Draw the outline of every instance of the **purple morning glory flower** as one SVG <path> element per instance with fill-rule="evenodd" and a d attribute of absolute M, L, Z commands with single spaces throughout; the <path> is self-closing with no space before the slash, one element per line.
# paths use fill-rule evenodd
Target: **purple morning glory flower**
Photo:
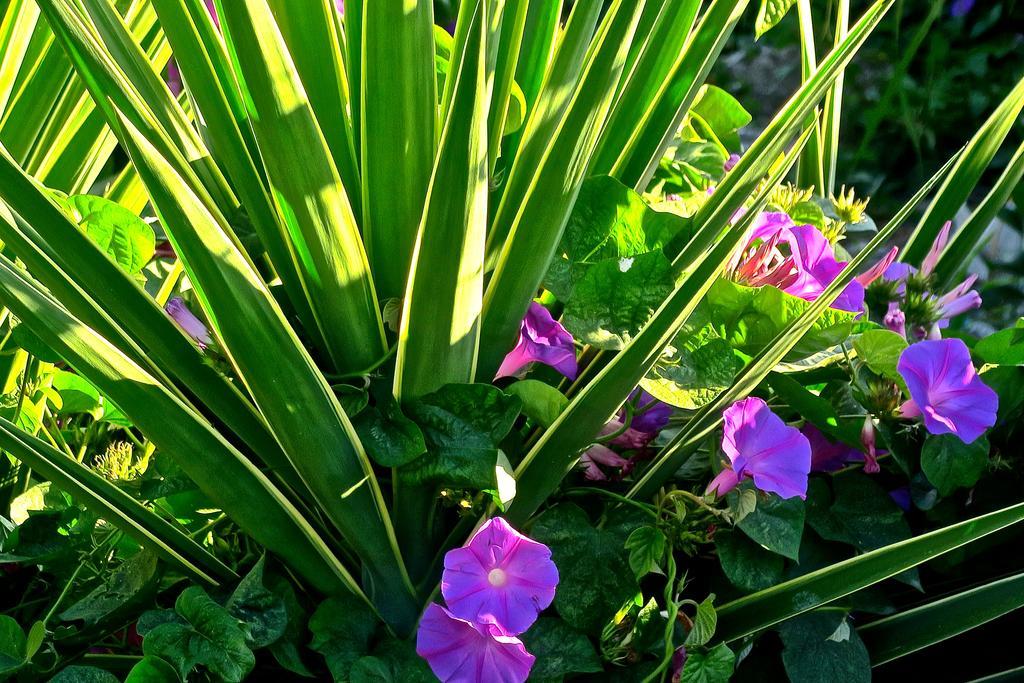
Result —
<path fill-rule="evenodd" d="M 573 337 L 559 322 L 554 320 L 546 308 L 537 302 L 532 302 L 522 323 L 519 338 L 515 348 L 504 358 L 495 378 L 515 376 L 529 363 L 538 362 L 548 365 L 570 379 L 575 379 L 578 371 L 576 355 Z"/>
<path fill-rule="evenodd" d="M 909 512 L 912 500 L 909 487 L 903 486 L 889 491 L 890 498 L 905 512 Z"/>
<path fill-rule="evenodd" d="M 174 297 L 169 300 L 165 306 L 165 310 L 183 332 L 193 339 L 201 349 L 205 349 L 214 343 L 207 327 L 199 318 L 195 316 L 180 297 Z"/>
<path fill-rule="evenodd" d="M 438 604 L 430 604 L 425 611 L 418 627 L 416 652 L 426 660 L 434 674 L 444 683 L 522 683 L 527 680 L 535 658 L 527 652 L 522 642 L 516 637 L 502 634 L 496 627 L 460 619 Z"/>
<path fill-rule="evenodd" d="M 731 171 L 739 162 L 741 158 L 739 154 L 733 153 L 727 159 L 724 163 L 723 166 L 725 172 Z"/>
<path fill-rule="evenodd" d="M 517 532 L 503 518 L 492 518 L 481 527 L 466 546 L 449 551 L 445 557 L 440 591 L 454 616 L 480 624 L 494 625 L 504 635 L 517 635 L 525 631 L 535 622 L 539 613 L 551 604 L 559 578 L 558 571 L 551 559 L 551 551 L 546 545 L 532 540 Z"/>
<path fill-rule="evenodd" d="M 811 450 L 811 472 L 830 472 L 840 470 L 848 463 L 863 461 L 865 456 L 857 449 L 840 442 L 833 442 L 827 436 L 811 423 L 807 423 L 799 430 L 807 439 Z"/>
<path fill-rule="evenodd" d="M 887 267 L 882 277 L 882 280 L 892 282 L 897 284 L 896 293 L 901 296 L 905 294 L 907 280 L 918 272 L 916 268 L 908 264 L 900 262 L 895 262 Z"/>
<path fill-rule="evenodd" d="M 952 17 L 959 18 L 964 16 L 969 13 L 975 4 L 975 0 L 954 0 L 950 8 L 950 14 Z"/>
<path fill-rule="evenodd" d="M 630 394 L 629 401 L 633 401 L 634 413 L 629 427 L 640 432 L 654 436 L 667 426 L 672 413 L 672 407 L 658 400 L 643 389 L 637 388 Z M 626 413 L 624 409 L 620 414 L 620 419 L 625 419 Z"/>
<path fill-rule="evenodd" d="M 948 293 L 940 297 L 936 301 L 942 321 L 947 321 L 951 318 L 981 306 L 982 300 L 980 294 L 971 288 L 977 279 L 977 275 L 970 275 L 969 277 Z"/>
<path fill-rule="evenodd" d="M 922 416 L 927 430 L 933 434 L 953 433 L 966 443 L 973 442 L 995 423 L 999 396 L 978 377 L 971 360 L 969 351 L 962 340 L 951 338 L 914 343 L 902 352 L 896 367 L 909 388 L 911 398 L 902 406 L 902 414 L 906 417 Z"/>
<path fill-rule="evenodd" d="M 758 489 L 777 493 L 781 498 L 805 497 L 811 465 L 811 449 L 807 438 L 795 428 L 788 425 L 768 408 L 767 404 L 760 398 L 748 398 L 737 402 L 724 411 L 724 420 L 722 448 L 730 461 L 708 486 L 707 492 L 721 496 L 737 486 L 742 479 L 750 477 Z"/>

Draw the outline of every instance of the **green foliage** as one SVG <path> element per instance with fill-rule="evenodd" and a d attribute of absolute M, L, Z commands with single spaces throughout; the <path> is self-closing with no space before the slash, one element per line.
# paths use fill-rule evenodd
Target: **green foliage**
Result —
<path fill-rule="evenodd" d="M 531 531 L 532 538 L 550 546 L 553 559 L 560 570 L 560 581 L 554 604 L 559 615 L 569 626 L 590 634 L 596 633 L 637 590 L 624 545 L 625 539 L 613 531 L 594 529 L 584 511 L 575 505 L 563 503 L 547 511 L 538 518 Z"/>
<path fill-rule="evenodd" d="M 805 514 L 803 501 L 799 498 L 782 499 L 773 493 L 768 498 L 759 500 L 755 509 L 738 523 L 738 527 L 751 539 L 766 549 L 794 560 L 798 559 L 801 539 L 803 531 Z"/>
<path fill-rule="evenodd" d="M 823 683 L 839 680 L 866 683 L 872 680 L 868 652 L 857 633 L 851 626 L 842 610 L 824 609 L 806 614 L 784 623 L 778 629 L 784 646 L 782 657 L 789 678 L 796 683 Z"/>
<path fill-rule="evenodd" d="M 946 496 L 960 488 L 969 488 L 975 485 L 988 467 L 989 441 L 983 437 L 967 445 L 957 436 L 950 434 L 942 435 L 930 435 L 925 441 L 921 451 L 921 469 L 931 484 L 935 486 L 941 496 Z"/>
<path fill-rule="evenodd" d="M 711 324 L 719 335 L 737 350 L 752 355 L 771 343 L 784 328 L 806 311 L 810 303 L 771 286 L 749 287 L 720 278 L 712 285 L 703 304 L 703 315 Z M 784 358 L 791 360 L 800 359 L 843 342 L 852 332 L 854 314 L 830 308 L 817 318 L 813 326 Z"/>
<path fill-rule="evenodd" d="M 541 617 L 522 638 L 528 649 L 537 659 L 531 672 L 531 677 L 540 680 L 560 680 L 564 677 L 573 674 L 599 673 L 603 671 L 601 661 L 587 637 L 558 618 Z"/>
<path fill-rule="evenodd" d="M 117 204 L 101 197 L 86 195 L 77 195 L 67 198 L 67 204 L 81 228 L 113 261 L 131 275 L 138 276 L 144 267 L 153 257 L 155 250 L 155 237 L 153 229 L 132 212 Z"/>
<path fill-rule="evenodd" d="M 1020 521 L 1024 513 L 986 471 L 1014 472 L 1019 360 L 1017 328 L 969 344 L 1002 401 L 998 425 L 973 445 L 930 435 L 898 417 L 902 337 L 830 305 L 936 185 L 943 184 L 910 243 L 914 263 L 982 176 L 1020 111 L 1019 86 L 975 137 L 858 252 L 859 229 L 874 226 L 850 191 L 833 200 L 844 71 L 895 1 L 876 0 L 852 26 L 846 1 L 837 4 L 835 26 L 813 26 L 810 3 L 799 3 L 804 81 L 775 117 L 747 136 L 753 117 L 730 93 L 705 81 L 741 17 L 761 35 L 781 22 L 795 0 L 763 0 L 754 18 L 746 0 L 576 3 L 563 29 L 560 3 L 463 0 L 453 36 L 434 27 L 433 3 L 348 2 L 341 17 L 331 1 L 219 0 L 215 23 L 200 0 L 16 0 L 0 3 L 0 495 L 0 563 L 15 563 L 10 602 L 0 620 L 0 674 L 103 680 L 104 672 L 65 666 L 88 645 L 139 655 L 119 630 L 136 619 L 144 644 L 128 681 L 243 680 L 272 658 L 291 675 L 363 682 L 434 680 L 413 645 L 416 620 L 436 587 L 447 550 L 462 545 L 480 517 L 497 514 L 551 549 L 561 580 L 551 609 L 524 636 L 538 678 L 667 679 L 678 648 L 686 646 L 683 682 L 725 681 L 741 658 L 771 656 L 796 680 L 863 678 L 867 653 L 841 611 L 818 608 L 870 587 L 847 602 L 878 609 L 907 601 L 884 581 L 894 577 L 920 588 L 915 567 Z M 877 477 L 852 470 L 812 476 L 806 501 L 757 494 L 747 481 L 726 499 L 700 495 L 718 453 L 722 410 L 748 395 L 763 397 L 784 420 L 815 424 L 831 439 L 858 449 L 865 417 L 876 422 L 892 456 Z M 814 302 L 733 281 L 731 266 L 754 218 L 769 207 L 841 240 L 848 265 Z M 582 346 L 579 376 L 559 385 L 552 370 L 490 383 L 512 344 L 539 345 L 520 324 L 532 300 L 543 301 Z M 1024 169 L 1018 152 L 939 263 L 945 280 L 972 254 Z M 638 385 L 676 409 L 658 434 L 611 426 Z M 217 340 L 209 349 L 194 344 L 163 309 L 170 296 L 184 296 Z M 597 443 L 624 459 L 598 484 L 582 486 L 581 454 Z M 905 515 L 888 495 L 905 475 L 924 514 Z M 725 645 L 778 625 L 782 656 L 750 637 L 740 658 Z M 940 642 L 952 630 L 923 627 L 922 612 L 902 611 L 921 634 L 913 648 Z M 162 70 L 172 53 L 186 89 L 178 96 L 165 86 Z M 993 512 L 964 523 L 964 487 Z M 796 165 L 821 187 L 780 186 Z M 829 55 L 816 54 L 813 34 L 835 38 Z M 975 626 L 999 612 L 988 607 L 962 621 Z M 1007 589 L 995 584 L 970 589 L 983 599 Z M 717 607 L 708 587 L 733 598 Z M 37 601 L 38 586 L 64 587 Z M 951 585 L 975 576 L 952 571 Z"/>
<path fill-rule="evenodd" d="M 568 400 L 558 389 L 538 380 L 527 379 L 516 382 L 505 389 L 505 393 L 518 397 L 522 403 L 522 413 L 544 427 L 549 427 L 568 404 Z"/>
<path fill-rule="evenodd" d="M 426 454 L 414 460 L 400 469 L 399 474 L 403 481 L 413 484 L 425 484 L 483 489 L 497 489 L 498 483 L 496 468 L 501 464 L 499 443 L 508 433 L 519 414 L 521 407 L 520 401 L 490 385 L 475 384 L 471 385 L 448 385 L 409 404 L 407 409 L 410 417 L 422 430 L 426 443 Z"/>
<path fill-rule="evenodd" d="M 682 671 L 681 681 L 688 683 L 723 683 L 731 678 L 734 669 L 735 655 L 724 643 L 715 646 L 706 652 L 695 652 L 688 655 Z"/>
<path fill-rule="evenodd" d="M 780 22 L 796 2 L 798 0 L 761 0 L 760 7 L 757 16 L 755 27 L 756 36 L 760 37 Z"/>
<path fill-rule="evenodd" d="M 225 681 L 236 682 L 243 680 L 251 671 L 255 663 L 255 658 L 246 641 L 246 632 L 240 621 L 213 600 L 200 587 L 189 587 L 176 599 L 174 615 L 144 634 L 143 650 L 146 655 L 159 657 L 172 664 L 183 681 L 195 666 L 202 665 Z"/>
<path fill-rule="evenodd" d="M 326 660 L 328 668 L 336 681 L 346 680 L 350 674 L 353 666 L 369 649 L 370 642 L 378 623 L 372 612 L 365 606 L 350 598 L 337 597 L 329 599 L 320 605 L 310 618 L 309 629 L 313 636 L 310 647 L 321 654 Z"/>

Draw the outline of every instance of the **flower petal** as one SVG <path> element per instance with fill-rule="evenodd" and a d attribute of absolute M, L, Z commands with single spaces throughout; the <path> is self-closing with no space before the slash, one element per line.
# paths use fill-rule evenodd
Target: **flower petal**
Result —
<path fill-rule="evenodd" d="M 517 638 L 494 633 L 487 629 L 458 618 L 440 605 L 432 604 L 425 611 L 418 628 L 416 652 L 425 659 L 436 676 L 445 683 L 522 683 L 527 680 L 535 658 L 526 651 L 521 641 Z"/>

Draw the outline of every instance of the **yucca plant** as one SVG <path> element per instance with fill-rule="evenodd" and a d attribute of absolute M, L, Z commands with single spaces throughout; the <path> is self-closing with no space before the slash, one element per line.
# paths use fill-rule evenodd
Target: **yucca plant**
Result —
<path fill-rule="evenodd" d="M 749 3 L 745 0 L 579 0 L 575 2 L 462 0 L 453 35 L 438 27 L 429 0 L 308 0 L 93 0 L 9 0 L 0 29 L 0 298 L 14 351 L 6 391 L 20 397 L 0 426 L 0 444 L 10 457 L 10 497 L 47 480 L 160 558 L 167 567 L 214 592 L 236 584 L 262 548 L 279 560 L 296 586 L 337 610 L 384 623 L 390 639 L 408 640 L 439 585 L 445 555 L 495 515 L 551 544 L 565 582 L 556 504 L 587 493 L 613 515 L 655 502 L 655 518 L 695 505 L 704 514 L 715 500 L 677 487 L 676 474 L 721 426 L 723 409 L 758 390 L 796 408 L 817 380 L 779 371 L 796 358 L 812 372 L 807 345 L 842 359 L 855 324 L 829 308 L 931 192 L 938 190 L 903 254 L 918 265 L 950 215 L 967 199 L 1024 106 L 1024 80 L 969 144 L 849 260 L 813 301 L 789 308 L 760 344 L 728 357 L 739 365 L 716 385 L 691 386 L 665 369 L 665 356 L 690 333 L 761 211 L 781 203 L 789 171 L 826 201 L 836 190 L 843 71 L 895 0 L 877 0 L 853 23 L 847 1 L 837 2 L 834 48 L 823 56 L 805 39 L 803 84 L 729 170 L 689 209 L 656 212 L 640 196 L 664 198 L 674 169 L 696 174 L 695 165 L 674 166 L 690 131 L 716 153 L 736 146 L 716 118 L 735 101 L 704 82 Z M 699 604 L 696 623 L 677 620 L 685 571 L 672 556 L 683 540 L 630 535 L 626 548 L 654 549 L 648 563 L 669 576 L 649 681 L 664 675 L 683 640 L 710 681 L 721 672 L 721 647 L 866 588 L 1024 519 L 1024 507 L 1014 505 L 861 553 L 720 605 Z M 641 381 L 670 393 L 703 390 L 700 401 L 676 400 L 675 430 L 618 490 L 593 491 L 564 484 L 614 415 L 639 410 L 631 396 Z M 587 331 L 576 382 L 498 379 L 535 298 Z M 880 664 L 1016 608 L 1020 599 L 965 616 L 968 626 L 938 627 L 926 614 L 1014 592 L 1006 580 L 880 620 L 862 630 Z M 1024 169 L 1019 154 L 937 263 L 944 284 L 952 285 Z M 182 678 L 198 663 L 218 677 L 238 681 L 254 666 L 248 648 L 267 646 L 250 632 L 239 653 L 173 655 L 150 644 L 135 676 L 173 664 Z M 204 505 L 224 515 L 201 519 L 163 504 L 168 494 L 124 484 L 133 477 L 169 483 L 173 470 L 195 484 Z M 355 659 L 368 652 L 369 634 L 344 657 L 327 635 L 314 640 L 338 680 L 349 679 Z M 600 641 L 605 661 L 620 664 L 615 626 L 631 626 L 644 602 L 620 608 Z M 199 629 L 195 612 L 222 608 L 189 587 L 178 597 L 178 615 Z M 114 432 L 133 443 L 140 456 L 113 447 L 97 462 L 84 456 Z M 609 271 L 586 300 L 560 294 L 581 286 L 587 267 Z M 215 525 L 230 525 L 248 552 L 231 552 L 210 539 Z M 573 260 L 579 229 L 606 230 L 605 241 Z M 757 23 L 766 31 L 795 3 L 764 2 Z M 413 670 L 379 650 L 393 680 L 412 680 Z M 165 83 L 164 69 L 172 55 L 185 87 L 178 95 Z M 614 223 L 626 226 L 641 245 L 608 244 Z M 51 627 L 56 605 L 33 631 L 36 651 Z M 716 522 L 739 521 L 740 496 Z M 813 22 L 809 1 L 797 1 L 801 24 Z M 24 672 L 35 651 L 26 646 L 15 663 Z M 264 580 L 262 560 L 242 584 Z M 275 649 L 282 666 L 299 666 Z"/>

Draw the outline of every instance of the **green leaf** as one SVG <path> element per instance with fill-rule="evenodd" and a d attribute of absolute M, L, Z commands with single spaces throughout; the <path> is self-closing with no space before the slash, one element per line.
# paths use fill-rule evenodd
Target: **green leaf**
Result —
<path fill-rule="evenodd" d="M 660 86 L 652 104 L 648 106 L 641 121 L 634 126 L 630 138 L 621 150 L 616 150 L 617 156 L 611 172 L 628 185 L 642 191 L 647 188 L 652 176 L 673 140 L 700 89 L 748 5 L 748 0 L 717 0 L 708 6 L 697 25 L 691 32 L 681 54 Z"/>
<path fill-rule="evenodd" d="M 101 398 L 97 389 L 83 377 L 74 373 L 58 370 L 53 377 L 53 388 L 57 390 L 61 398 L 62 403 L 54 413 L 59 416 L 64 416 L 85 413 L 101 412 Z"/>
<path fill-rule="evenodd" d="M 986 244 L 989 231 L 999 213 L 1007 203 L 1012 193 L 1024 177 L 1024 142 L 1017 149 L 988 194 L 979 202 L 974 210 L 953 237 L 942 254 L 936 268 L 941 277 L 941 281 L 947 287 L 951 286 Z"/>
<path fill-rule="evenodd" d="M 145 656 L 131 669 L 124 683 L 180 683 L 181 680 L 173 667 L 162 659 L 154 656 Z"/>
<path fill-rule="evenodd" d="M 27 663 L 27 642 L 25 634 L 19 624 L 11 617 L 4 615 L 0 615 L 0 677 L 8 677 L 21 668 Z"/>
<path fill-rule="evenodd" d="M 761 0 L 760 7 L 755 22 L 755 37 L 758 38 L 775 26 L 781 21 L 796 2 L 796 0 Z"/>
<path fill-rule="evenodd" d="M 782 401 L 786 404 L 801 418 L 814 425 L 833 441 L 844 443 L 853 448 L 862 449 L 860 434 L 863 425 L 864 417 L 849 417 L 841 414 L 828 398 L 812 393 L 788 375 L 773 373 L 768 376 L 769 385 Z"/>
<path fill-rule="evenodd" d="M 701 118 L 702 122 L 710 128 L 718 142 L 725 146 L 729 152 L 741 152 L 740 142 L 738 131 L 751 123 L 752 117 L 732 95 L 714 85 L 705 85 L 698 94 L 690 110 L 691 115 L 696 114 Z"/>
<path fill-rule="evenodd" d="M 119 683 L 119 679 L 111 673 L 102 669 L 88 666 L 72 665 L 61 670 L 57 675 L 50 679 L 49 683 Z M 160 679 L 154 679 L 153 683 L 162 683 Z M 175 675 L 174 681 L 178 681 Z M 130 683 L 131 678 L 127 679 Z"/>
<path fill-rule="evenodd" d="M 403 481 L 416 484 L 423 483 L 480 489 L 497 489 L 498 485 L 495 469 L 499 453 L 498 444 L 509 432 L 520 411 L 520 400 L 490 385 L 477 384 L 465 385 L 451 384 L 410 404 L 407 408 L 410 418 L 420 426 L 426 441 L 428 453 L 401 468 L 400 475 Z"/>
<path fill-rule="evenodd" d="M 558 389 L 538 380 L 526 379 L 515 382 L 504 389 L 505 393 L 518 397 L 522 403 L 522 413 L 544 427 L 549 427 L 568 404 L 568 400 Z"/>
<path fill-rule="evenodd" d="M 770 286 L 749 287 L 724 279 L 719 279 L 711 286 L 702 305 L 704 315 L 715 327 L 718 334 L 736 349 L 750 355 L 754 355 L 771 344 L 775 337 L 809 308 L 809 302 Z M 844 341 L 851 333 L 855 314 L 828 307 L 816 320 L 811 328 L 784 358 L 791 360 L 803 358 Z"/>
<path fill-rule="evenodd" d="M 706 652 L 699 652 L 688 653 L 681 676 L 681 683 L 726 683 L 732 677 L 735 663 L 735 655 L 724 643 L 718 645 Z"/>
<path fill-rule="evenodd" d="M 521 637 L 528 651 L 537 658 L 530 673 L 531 678 L 539 680 L 559 680 L 571 674 L 588 673 L 599 673 L 603 671 L 601 660 L 587 636 L 574 629 L 560 619 L 549 617 L 542 617 Z"/>
<path fill-rule="evenodd" d="M 657 459 L 630 491 L 628 496 L 641 498 L 651 495 L 669 478 L 720 423 L 723 408 L 753 391 L 816 322 L 819 316 L 841 293 L 870 256 L 888 239 L 910 214 L 914 208 L 946 174 L 957 158 L 955 156 L 924 185 L 843 269 L 837 277 L 800 317 L 795 320 L 771 345 L 761 350 L 739 374 L 732 386 L 703 408 L 662 450 Z M 736 175 L 730 173 L 712 198 L 717 197 Z M 687 246 L 688 251 L 699 240 L 696 235 Z M 883 12 L 888 6 L 876 5 L 876 9 Z M 810 133 L 805 131 L 804 142 Z M 521 474 L 518 480 L 523 481 L 525 477 Z M 525 497 L 520 492 L 520 502 Z M 615 365 L 617 358 L 609 365 Z"/>
<path fill-rule="evenodd" d="M 396 395 L 403 403 L 450 383 L 472 382 L 475 376 L 484 281 L 483 259 L 487 227 L 487 121 L 490 93 L 487 81 L 487 54 L 488 2 L 472 2 L 472 14 L 461 19 L 469 22 L 467 39 L 459 52 L 461 59 L 453 75 L 454 83 L 450 109 L 445 113 L 444 126 L 416 239 L 400 324 L 394 385 Z M 385 256 L 389 267 L 396 257 L 392 251 Z M 392 196 L 386 205 L 395 203 Z"/>
<path fill-rule="evenodd" d="M 620 350 L 636 335 L 662 302 L 672 292 L 673 280 L 670 262 L 661 251 L 616 260 L 606 259 L 592 266 L 576 285 L 563 313 L 562 322 L 577 339 L 601 349 Z"/>
<path fill-rule="evenodd" d="M 742 368 L 742 361 L 727 342 L 719 337 L 717 332 L 708 324 L 694 333 L 687 324 L 640 384 L 642 388 L 659 400 L 680 408 L 691 410 L 704 406 L 730 386 L 736 374 Z"/>
<path fill-rule="evenodd" d="M 627 560 L 621 537 L 611 531 L 594 529 L 584 511 L 576 505 L 563 503 L 544 512 L 533 525 L 531 532 L 532 538 L 551 547 L 553 560 L 559 569 L 560 583 L 554 599 L 555 610 L 569 626 L 591 635 L 599 633 L 604 625 L 611 619 L 627 599 L 633 597 L 637 590 L 633 573 Z"/>
<path fill-rule="evenodd" d="M 878 666 L 944 641 L 1024 606 L 1024 574 L 1016 574 L 969 589 L 964 590 L 862 626 L 857 632 L 863 639 L 870 653 L 872 665 Z"/>
<path fill-rule="evenodd" d="M 882 486 L 869 476 L 859 471 L 847 471 L 833 477 L 834 499 L 826 513 L 827 497 L 822 495 L 824 489 L 819 485 L 815 485 L 808 514 L 808 523 L 822 538 L 849 544 L 861 551 L 868 551 L 887 546 L 910 538 L 911 531 L 902 511 Z M 896 577 L 914 587 L 919 586 L 919 580 L 915 569 Z"/>
<path fill-rule="evenodd" d="M 143 654 L 160 657 L 172 663 L 182 680 L 186 680 L 190 672 L 198 665 L 204 666 L 214 674 L 231 683 L 240 682 L 250 673 L 255 664 L 255 657 L 246 642 L 245 632 L 237 619 L 213 600 L 200 587 L 190 587 L 181 593 L 175 603 L 175 610 L 187 623 L 163 623 L 147 633 L 143 641 Z"/>
<path fill-rule="evenodd" d="M 411 641 L 388 638 L 374 649 L 373 655 L 359 658 L 349 671 L 351 683 L 434 683 L 436 679 L 425 660 L 417 654 Z"/>
<path fill-rule="evenodd" d="M 666 82 L 672 74 L 692 35 L 693 26 L 701 4 L 692 0 L 664 4 L 650 4 L 646 7 L 632 41 L 619 91 L 601 138 L 590 172 L 594 175 L 611 172 L 650 111 L 656 104 Z"/>
<path fill-rule="evenodd" d="M 156 594 L 157 582 L 157 557 L 154 553 L 144 550 L 132 556 L 106 577 L 102 584 L 60 614 L 60 618 L 66 622 L 83 621 L 86 628 L 103 622 L 116 622 L 130 617 L 134 611 L 149 603 Z"/>
<path fill-rule="evenodd" d="M 50 197 L 0 149 L 0 195 L 31 227 L 0 216 L 0 238 L 14 250 L 31 272 L 71 314 L 97 332 L 186 402 L 184 395 L 163 373 L 169 371 L 231 429 L 237 434 L 298 492 L 305 488 L 263 418 L 241 392 L 212 366 L 189 339 L 185 337 L 157 302 L 140 287 L 138 282 L 106 257 L 87 236 L 83 234 Z"/>
<path fill-rule="evenodd" d="M 129 274 L 138 275 L 146 264 L 151 260 L 155 252 L 155 237 L 153 229 L 132 212 L 117 204 L 101 197 L 86 195 L 77 195 L 68 198 L 68 204 L 83 231 L 113 260 Z"/>
<path fill-rule="evenodd" d="M 661 530 L 652 526 L 642 526 L 633 531 L 627 539 L 625 545 L 626 550 L 629 551 L 629 564 L 638 580 L 653 572 L 661 573 L 660 564 L 664 556 L 667 544 L 667 538 Z"/>
<path fill-rule="evenodd" d="M 234 578 L 234 572 L 191 539 L 177 527 L 145 507 L 117 486 L 48 444 L 17 429 L 9 422 L 0 419 L 0 440 L 5 450 L 97 512 L 109 523 L 118 527 L 141 544 L 152 549 L 186 574 L 216 584 L 216 577 Z"/>
<path fill-rule="evenodd" d="M 265 576 L 265 585 L 285 604 L 286 624 L 284 634 L 269 647 L 277 663 L 287 670 L 302 676 L 312 678 L 313 674 L 306 666 L 302 654 L 306 649 L 308 639 L 307 626 L 308 617 L 289 578 L 273 573 Z"/>
<path fill-rule="evenodd" d="M 222 311 L 216 318 L 220 340 L 285 452 L 331 523 L 336 526 L 372 575 L 378 607 L 388 620 L 410 630 L 415 618 L 412 590 L 378 483 L 355 431 L 323 376 L 258 273 L 226 232 L 223 216 L 194 190 L 194 180 L 180 158 L 169 160 L 123 118 L 123 140 L 169 233 L 175 233 L 175 246 L 207 313 Z M 256 9 L 257 3 L 230 4 L 234 7 Z M 353 337 L 345 335 L 350 348 L 358 345 Z M 338 334 L 351 326 L 346 322 Z M 316 192 L 322 202 L 325 193 Z"/>
<path fill-rule="evenodd" d="M 728 642 L 855 592 L 994 532 L 1024 520 L 1024 504 L 1018 504 L 935 530 L 920 536 L 877 549 L 790 580 L 767 589 L 735 600 L 719 608 L 719 638 Z"/>
<path fill-rule="evenodd" d="M 361 73 L 355 78 L 349 65 L 353 90 L 360 102 L 359 107 L 363 213 L 363 232 L 378 294 L 383 298 L 401 296 L 405 285 L 434 164 L 438 127 L 432 3 L 424 0 L 407 3 L 382 3 L 362 0 L 361 36 L 349 45 L 361 49 Z M 447 94 L 454 88 L 453 79 L 448 79 L 442 109 L 445 113 L 452 98 Z M 402 177 L 403 192 L 395 193 L 395 177 Z"/>
<path fill-rule="evenodd" d="M 358 659 L 368 653 L 370 641 L 377 627 L 378 622 L 371 611 L 363 604 L 350 598 L 330 598 L 320 605 L 309 620 L 309 630 L 314 635 L 310 647 L 324 656 L 330 671 L 336 681 L 348 680 L 350 670 Z"/>
<path fill-rule="evenodd" d="M 521 321 L 557 250 L 561 236 L 586 174 L 587 168 L 615 93 L 624 62 L 643 4 L 616 0 L 605 15 L 565 112 L 551 136 L 537 142 L 546 150 L 536 159 L 517 155 L 509 177 L 509 185 L 499 205 L 488 236 L 488 253 L 498 254 L 484 298 L 478 371 L 485 377 L 491 377 L 515 341 Z M 528 120 L 526 137 L 531 136 L 531 125 L 539 115 L 536 109 Z"/>
<path fill-rule="evenodd" d="M 896 367 L 899 357 L 908 344 L 903 336 L 888 330 L 867 330 L 858 336 L 853 342 L 853 346 L 858 358 L 866 364 L 873 372 L 887 378 L 895 380 L 902 380 Z"/>
<path fill-rule="evenodd" d="M 711 594 L 698 605 L 692 628 L 687 636 L 685 643 L 686 647 L 701 647 L 710 641 L 717 627 L 717 613 L 714 607 L 715 594 Z"/>
<path fill-rule="evenodd" d="M 768 498 L 759 500 L 756 508 L 739 522 L 738 526 L 749 538 L 768 550 L 794 560 L 798 560 L 801 537 L 803 533 L 805 510 L 803 501 L 797 497 L 783 499 L 775 494 L 769 494 Z"/>
<path fill-rule="evenodd" d="M 805 201 L 797 204 L 789 210 L 788 214 L 794 223 L 798 225 L 810 224 L 822 231 L 826 230 L 825 215 L 821 207 L 813 201 Z"/>
<path fill-rule="evenodd" d="M 856 631 L 850 628 L 844 610 L 826 609 L 805 614 L 781 624 L 778 629 L 784 646 L 782 657 L 789 679 L 794 683 L 831 683 L 835 681 L 854 683 L 871 683 L 871 664 L 867 650 Z"/>
<path fill-rule="evenodd" d="M 9 515 L 12 522 L 17 525 L 23 524 L 33 513 L 54 510 L 60 511 L 69 507 L 70 499 L 55 486 L 51 486 L 50 482 L 42 482 L 29 488 L 12 499 L 9 508 Z"/>
<path fill-rule="evenodd" d="M 950 434 L 942 435 L 929 435 L 925 441 L 921 451 L 921 469 L 942 496 L 947 496 L 960 488 L 970 488 L 976 484 L 987 468 L 989 456 L 989 442 L 984 436 L 966 445 L 958 436 Z"/>
<path fill-rule="evenodd" d="M 784 557 L 766 550 L 752 541 L 744 534 L 734 531 L 721 530 L 715 534 L 715 545 L 723 571 L 731 583 L 744 591 L 751 592 L 766 589 L 778 583 L 782 579 L 784 566 Z"/>
<path fill-rule="evenodd" d="M 1024 366 L 1024 319 L 1019 319 L 1015 326 L 992 334 L 978 341 L 972 349 L 972 353 L 986 363 L 1005 366 Z"/>
<path fill-rule="evenodd" d="M 300 274 L 331 359 L 340 371 L 361 371 L 383 357 L 386 351 L 383 328 L 367 256 L 348 197 L 287 48 L 265 0 L 253 2 L 222 2 L 219 14 L 253 128 L 280 217 L 299 259 Z M 402 206 L 413 193 L 413 175 L 407 175 L 407 192 L 390 196 L 394 206 Z M 433 111 L 424 128 L 431 137 L 425 150 L 433 150 Z M 408 114 L 411 100 L 389 111 Z M 369 204 L 364 207 L 367 222 L 377 218 Z M 409 256 L 400 257 L 393 253 L 393 262 L 404 267 Z M 381 295 L 393 296 L 399 293 L 390 287 L 381 287 Z M 389 144 L 399 143 L 384 130 L 378 131 Z M 423 157 L 417 148 L 409 147 L 410 159 Z M 430 60 L 430 93 L 433 93 L 433 65 Z M 393 88 L 373 88 L 373 92 L 393 92 Z M 372 173 L 364 160 L 364 180 Z M 395 20 L 396 27 L 406 20 Z M 364 66 L 377 62 L 368 59 Z"/>
<path fill-rule="evenodd" d="M 284 601 L 265 585 L 264 577 L 266 558 L 264 555 L 240 582 L 229 598 L 225 606 L 229 613 L 247 626 L 247 636 L 250 646 L 254 649 L 266 647 L 278 641 L 284 634 L 288 624 L 288 615 Z"/>
<path fill-rule="evenodd" d="M 373 392 L 377 404 L 360 412 L 352 422 L 369 457 L 378 464 L 384 467 L 402 467 L 427 452 L 423 434 L 417 425 L 403 414 L 396 400 L 388 389 L 379 384 Z"/>

